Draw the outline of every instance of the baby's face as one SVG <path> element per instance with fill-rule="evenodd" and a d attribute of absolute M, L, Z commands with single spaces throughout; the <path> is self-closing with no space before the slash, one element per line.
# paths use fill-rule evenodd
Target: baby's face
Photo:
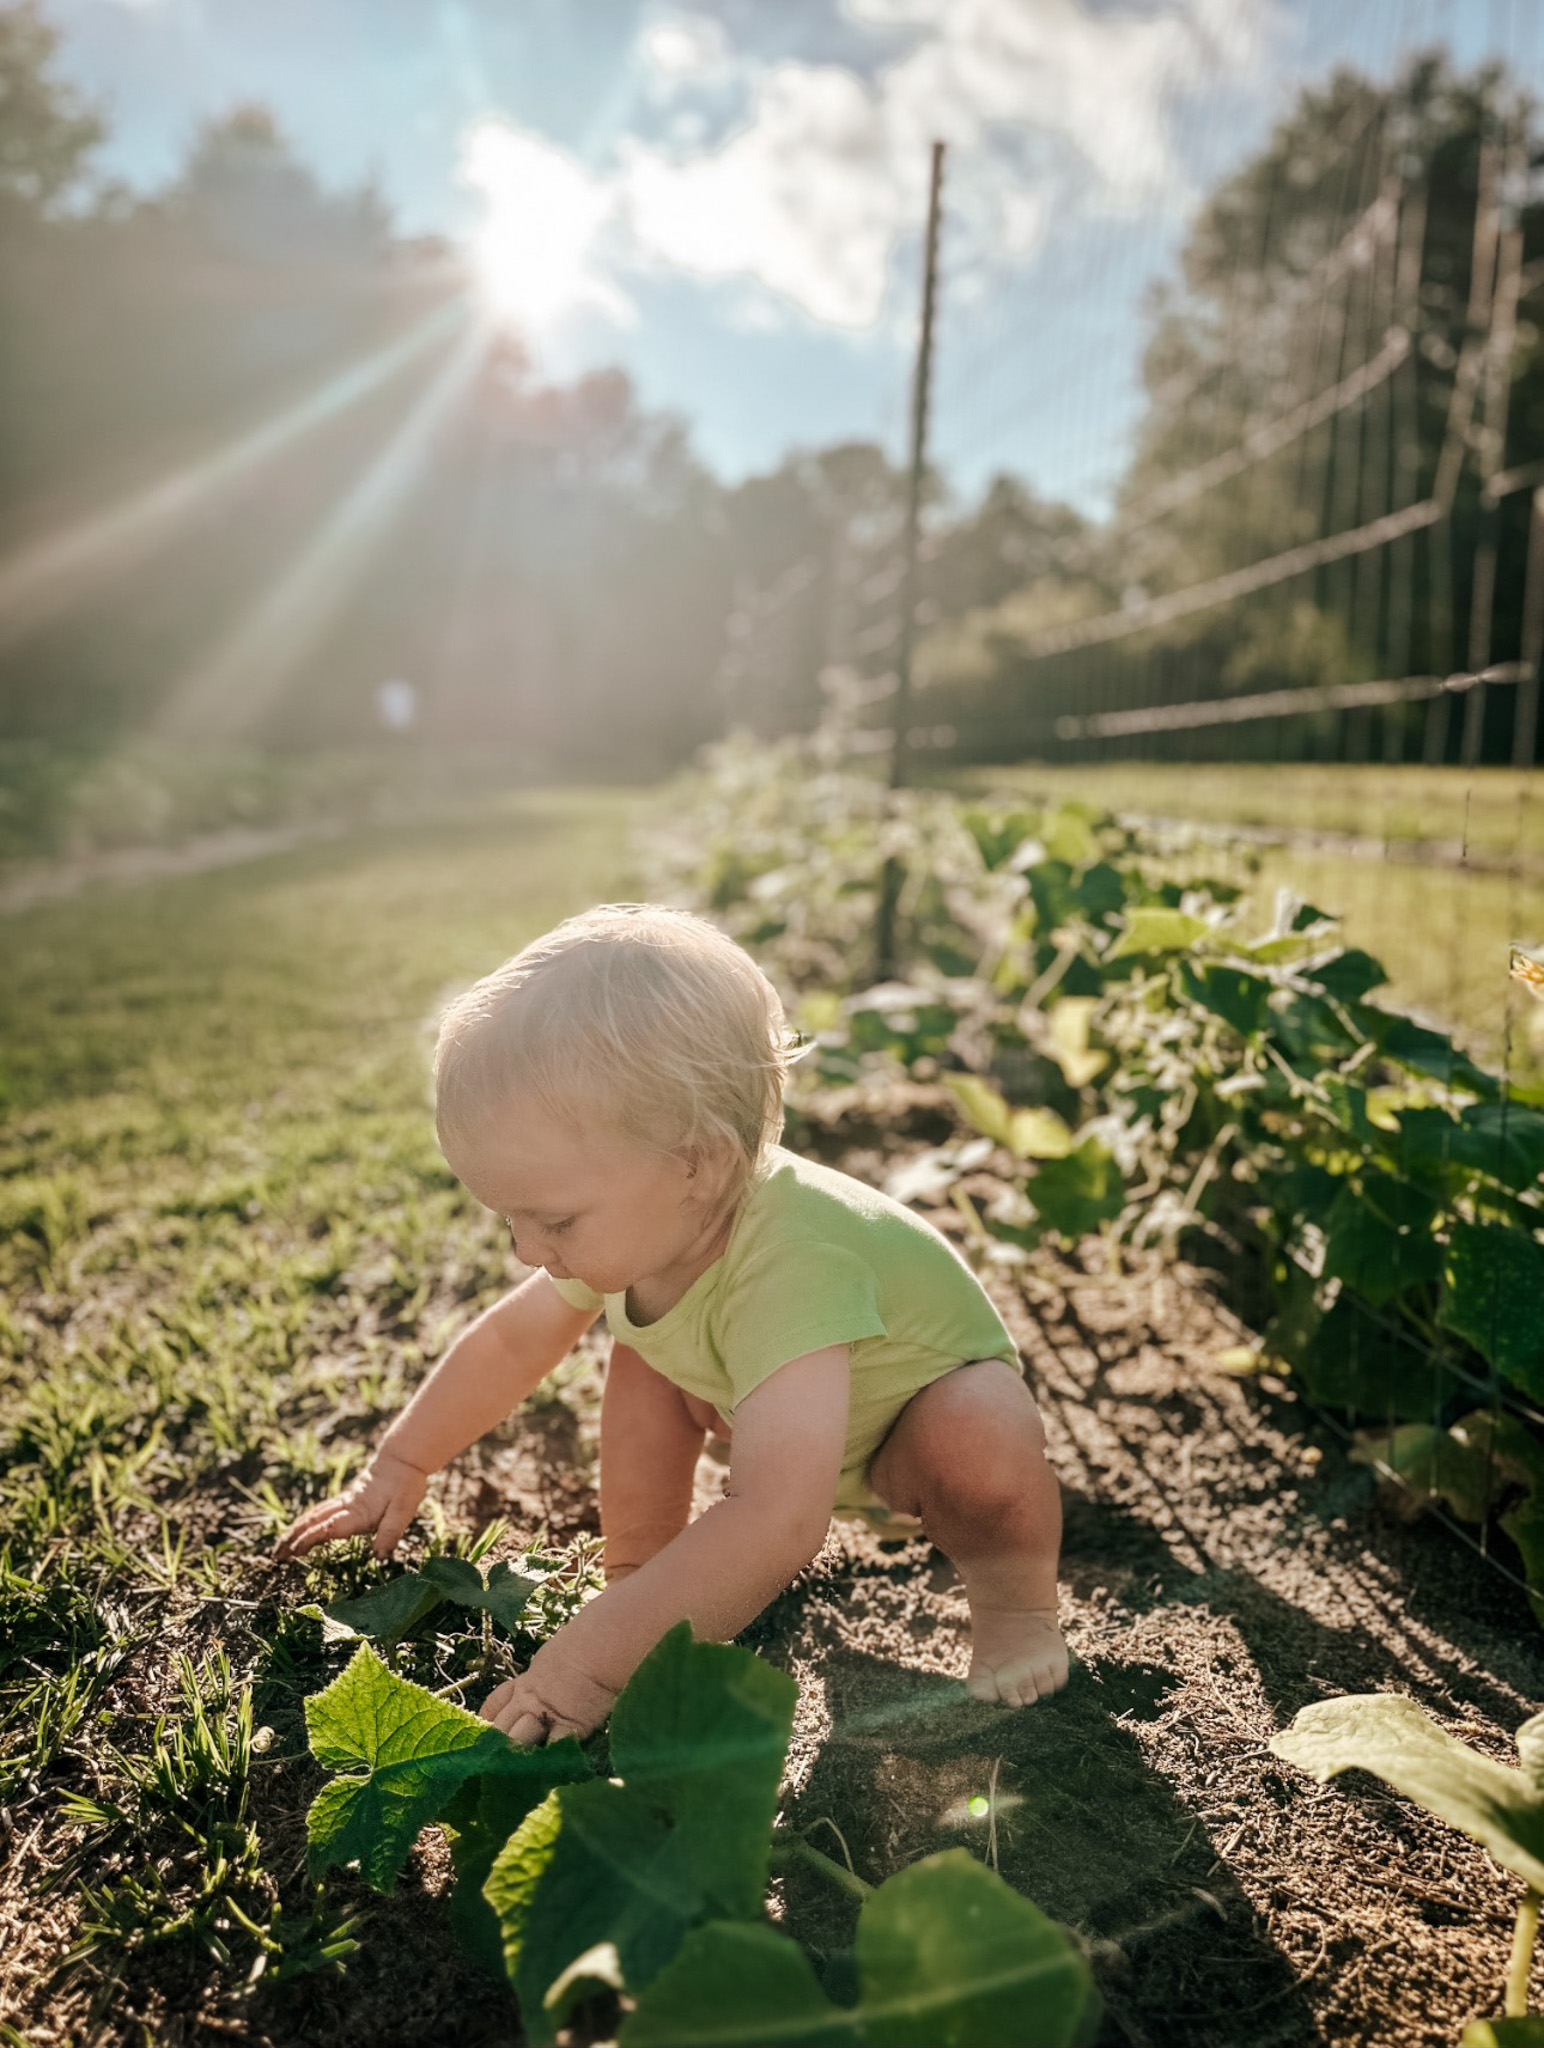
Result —
<path fill-rule="evenodd" d="M 669 1274 L 700 1242 L 707 1220 L 698 1197 L 699 1183 L 687 1157 L 654 1149 L 611 1129 L 579 1130 L 519 1100 L 476 1135 L 447 1153 L 453 1170 L 478 1199 L 509 1222 L 517 1256 L 527 1265 L 544 1267 L 555 1279 L 578 1279 L 601 1294 L 618 1294 L 637 1284 Z"/>

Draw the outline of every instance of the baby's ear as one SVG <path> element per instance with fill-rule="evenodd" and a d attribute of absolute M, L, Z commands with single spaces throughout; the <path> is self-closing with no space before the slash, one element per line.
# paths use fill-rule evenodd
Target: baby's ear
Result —
<path fill-rule="evenodd" d="M 699 1140 L 683 1148 L 681 1154 L 695 1193 L 710 1193 L 715 1200 L 732 1177 L 737 1161 L 737 1150 L 732 1139 L 725 1135 L 717 1135 Z"/>

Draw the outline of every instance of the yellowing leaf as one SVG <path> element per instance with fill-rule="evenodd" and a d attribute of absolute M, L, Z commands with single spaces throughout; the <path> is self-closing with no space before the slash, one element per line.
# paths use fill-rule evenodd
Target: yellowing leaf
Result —
<path fill-rule="evenodd" d="M 1089 1082 L 1109 1064 L 1110 1054 L 1090 1046 L 1091 1020 L 1098 1001 L 1093 997 L 1063 997 L 1046 1011 L 1046 1025 L 1050 1051 L 1071 1087 L 1080 1088 Z"/>
<path fill-rule="evenodd" d="M 1215 936 L 1215 928 L 1204 919 L 1178 909 L 1161 906 L 1140 906 L 1126 912 L 1126 928 L 1106 958 L 1112 961 L 1135 954 L 1183 952 Z"/>
<path fill-rule="evenodd" d="M 1063 1119 L 1046 1107 L 1012 1106 L 990 1082 L 972 1074 L 947 1074 L 944 1081 L 970 1125 L 1023 1159 L 1052 1159 L 1064 1158 L 1073 1148 L 1073 1134 Z"/>
<path fill-rule="evenodd" d="M 1544 1888 L 1544 1789 L 1528 1775 L 1487 1758 L 1436 1725 L 1412 1699 L 1395 1694 L 1372 1694 L 1320 1701 L 1301 1710 L 1289 1728 L 1272 1738 L 1269 1749 L 1323 1782 L 1351 1767 L 1366 1770 L 1480 1842 L 1497 1861 L 1536 1888 Z M 1524 1730 L 1532 1740 L 1532 1722 Z"/>

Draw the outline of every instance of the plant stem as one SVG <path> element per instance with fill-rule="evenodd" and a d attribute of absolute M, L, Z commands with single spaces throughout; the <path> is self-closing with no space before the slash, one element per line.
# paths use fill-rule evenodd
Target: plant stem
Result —
<path fill-rule="evenodd" d="M 1507 2017 L 1523 2017 L 1527 2014 L 1531 1960 L 1538 1930 L 1541 1901 L 1541 1892 L 1531 1885 L 1526 1887 L 1518 1907 L 1511 1953 L 1505 1985 L 1504 2012 Z"/>
<path fill-rule="evenodd" d="M 774 1869 L 784 1868 L 793 1863 L 801 1863 L 860 1903 L 872 1894 L 873 1887 L 843 1866 L 816 1849 L 793 1829 L 774 1829 L 772 1860 Z"/>

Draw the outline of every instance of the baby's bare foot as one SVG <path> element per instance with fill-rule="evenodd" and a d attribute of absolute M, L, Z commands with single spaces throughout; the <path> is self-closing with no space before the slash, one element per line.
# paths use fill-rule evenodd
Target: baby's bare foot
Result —
<path fill-rule="evenodd" d="M 987 1608 L 972 1606 L 973 1654 L 967 1685 L 972 1696 L 985 1701 L 998 1700 L 1013 1706 L 1026 1705 L 1062 1689 L 1068 1679 L 1068 1651 L 1057 1624 L 1056 1610 Z"/>

